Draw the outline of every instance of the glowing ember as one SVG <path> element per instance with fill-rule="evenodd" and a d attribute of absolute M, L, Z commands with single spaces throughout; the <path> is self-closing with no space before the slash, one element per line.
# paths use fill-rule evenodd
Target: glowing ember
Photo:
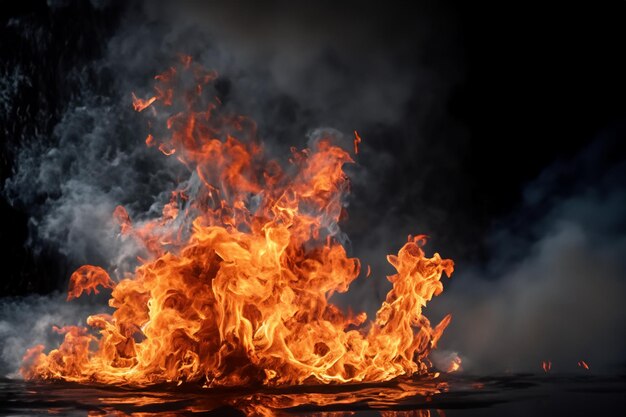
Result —
<path fill-rule="evenodd" d="M 360 136 L 356 130 L 354 132 L 355 139 L 354 137 L 354 153 L 357 154 L 358 154 L 358 147 L 362 140 Z"/>
<path fill-rule="evenodd" d="M 588 364 L 583 360 L 582 360 L 578 362 L 578 366 L 587 370 L 591 369 L 590 368 Z"/>
<path fill-rule="evenodd" d="M 542 363 L 542 367 L 545 373 L 549 373 L 551 369 L 552 364 L 551 361 L 543 361 Z"/>
<path fill-rule="evenodd" d="M 309 149 L 293 150 L 288 168 L 264 157 L 252 120 L 227 114 L 210 94 L 217 74 L 192 63 L 186 56 L 180 64 L 157 76 L 156 95 L 144 101 L 133 95 L 133 107 L 139 112 L 149 107 L 155 120 L 168 113 L 166 140 L 154 131 L 145 142 L 187 165 L 193 173 L 189 183 L 174 192 L 160 219 L 134 226 L 123 206 L 114 211 L 122 233 L 142 243 L 149 254 L 132 275 L 114 284 L 103 269 L 85 265 L 72 275 L 68 300 L 95 289 L 98 284 L 113 289 L 109 303 L 115 313 L 90 316 L 86 323 L 100 334 L 92 335 L 86 328 L 68 327 L 57 330 L 66 336 L 61 346 L 45 354 L 41 345 L 27 351 L 21 371 L 25 378 L 142 385 L 161 382 L 205 381 L 207 386 L 229 386 L 247 384 L 339 383 L 388 380 L 398 376 L 429 373 L 428 356 L 451 319 L 449 315 L 433 328 L 421 310 L 429 300 L 443 291 L 440 275 L 453 273 L 453 263 L 435 254 L 428 259 L 423 252 L 426 236 L 410 237 L 397 254 L 386 258 L 398 272 L 388 278 L 393 286 L 372 322 L 364 314 L 345 313 L 328 301 L 334 292 L 345 292 L 360 273 L 360 260 L 348 257 L 337 236 L 349 182 L 342 166 L 353 161 L 349 153 L 332 143 L 330 137 L 320 137 Z M 361 139 L 355 131 L 355 154 Z M 188 79 L 196 80 L 191 88 L 183 86 Z"/>
<path fill-rule="evenodd" d="M 457 355 L 455 355 L 450 362 L 450 363 L 445 372 L 450 373 L 457 372 L 457 371 L 461 370 L 462 361 L 461 358 Z"/>
<path fill-rule="evenodd" d="M 70 281 L 67 300 L 69 301 L 73 299 L 81 296 L 83 292 L 91 293 L 92 291 L 97 294 L 99 292 L 97 288 L 98 286 L 102 286 L 106 288 L 114 288 L 114 283 L 106 271 L 100 267 L 88 265 L 84 265 L 74 272 L 70 278 Z"/>
<path fill-rule="evenodd" d="M 133 102 L 133 106 L 136 111 L 140 112 L 142 111 L 151 105 L 156 99 L 156 97 L 152 97 L 149 99 L 145 100 L 137 98 L 133 92 L 132 94 Z"/>

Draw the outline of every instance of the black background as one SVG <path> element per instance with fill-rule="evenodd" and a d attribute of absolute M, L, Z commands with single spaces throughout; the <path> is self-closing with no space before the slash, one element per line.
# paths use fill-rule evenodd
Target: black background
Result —
<path fill-rule="evenodd" d="M 455 27 L 448 43 L 456 46 L 448 50 L 436 50 L 432 53 L 452 56 L 454 62 L 461 62 L 463 75 L 446 99 L 447 118 L 462 128 L 462 134 L 434 134 L 423 143 L 414 144 L 411 133 L 415 123 L 411 101 L 397 124 L 367 131 L 372 155 L 379 148 L 392 153 L 396 159 L 393 171 L 383 181 L 385 193 L 409 195 L 396 208 L 401 214 L 426 205 L 441 214 L 441 219 L 432 221 L 433 231 L 445 222 L 448 231 L 439 237 L 437 246 L 460 265 L 486 262 L 490 254 L 484 238 L 494 225 L 519 207 L 524 186 L 554 162 L 572 157 L 591 143 L 599 132 L 607 129 L 619 132 L 626 120 L 626 61 L 624 57 L 626 1 L 564 3 L 504 2 L 489 4 L 439 2 L 437 12 L 452 16 Z M 99 9 L 86 2 L 70 2 L 69 6 L 52 10 L 43 0 L 2 3 L 0 23 L 0 64 L 6 72 L 18 63 L 30 70 L 34 84 L 19 93 L 19 114 L 0 114 L 0 183 L 12 175 L 19 144 L 35 131 L 52 132 L 73 92 L 71 84 L 64 77 L 67 69 L 98 58 L 126 10 L 133 7 L 121 4 Z M 12 206 L 3 193 L 0 197 L 0 234 L 1 296 L 46 293 L 64 287 L 72 264 L 53 247 L 35 250 L 28 243 L 28 209 L 17 204 Z M 401 1 L 361 7 L 358 15 L 371 22 L 370 36 L 409 41 L 414 34 L 410 27 L 411 13 Z M 10 23 L 13 17 L 27 18 L 41 36 L 36 39 L 26 39 L 16 34 Z M 623 136 L 617 135 L 607 159 L 624 160 Z M 349 234 L 377 216 L 374 208 L 373 213 L 355 216 L 347 228 Z M 410 193 L 417 177 L 427 179 L 431 187 L 445 192 Z M 415 169 L 415 160 L 440 159 L 437 169 L 425 173 Z M 93 76 L 93 87 L 106 93 L 109 80 Z M 377 24 L 381 21 L 397 22 L 392 32 Z M 384 203 L 386 195 L 373 196 L 374 207 Z M 319 3 L 318 7 L 333 11 L 332 3 Z"/>

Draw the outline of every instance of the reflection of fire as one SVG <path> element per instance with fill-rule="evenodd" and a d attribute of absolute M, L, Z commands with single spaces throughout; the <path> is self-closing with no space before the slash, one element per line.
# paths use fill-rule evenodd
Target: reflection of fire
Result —
<path fill-rule="evenodd" d="M 275 389 L 264 389 L 216 390 L 212 392 L 201 391 L 189 386 L 174 391 L 170 390 L 110 390 L 106 387 L 81 388 L 81 404 L 88 409 L 94 407 L 90 400 L 97 400 L 97 410 L 89 411 L 88 416 L 147 416 L 202 414 L 209 413 L 217 415 L 217 410 L 224 410 L 223 415 L 240 414 L 231 412 L 238 409 L 242 415 L 258 417 L 275 417 L 292 415 L 295 410 L 297 415 L 304 415 L 312 417 L 339 417 L 361 415 L 350 408 L 376 410 L 375 415 L 394 417 L 446 417 L 443 410 L 431 411 L 433 401 L 438 395 L 448 391 L 449 383 L 430 378 L 400 378 L 390 382 L 343 385 L 329 385 L 304 391 L 298 387 L 286 387 Z M 46 394 L 55 397 L 55 404 L 64 404 L 60 400 L 69 400 L 70 394 L 58 385 L 52 385 L 55 389 Z M 48 410 L 50 414 L 60 414 L 65 408 L 55 407 Z M 408 402 L 417 409 L 411 410 L 402 409 Z M 170 414 L 164 411 L 173 409 L 176 411 Z M 317 410 L 310 413 L 306 410 Z"/>
<path fill-rule="evenodd" d="M 322 137 L 309 149 L 292 151 L 291 165 L 285 169 L 275 161 L 266 159 L 256 139 L 255 124 L 245 117 L 224 114 L 218 98 L 207 99 L 217 74 L 194 64 L 186 56 L 179 65 L 157 76 L 156 94 L 145 101 L 134 97 L 136 111 L 149 110 L 156 121 L 165 112 L 173 115 L 167 119 L 168 138 L 159 143 L 155 132 L 145 142 L 178 159 L 193 171 L 199 187 L 188 185 L 174 192 L 160 219 L 136 226 L 121 206 L 114 213 L 123 234 L 141 242 L 149 253 L 133 275 L 115 284 L 101 267 L 84 266 L 71 276 L 70 299 L 101 285 L 114 287 L 109 304 L 116 312 L 90 316 L 86 322 L 100 333 L 96 337 L 82 328 L 69 326 L 58 330 L 66 336 L 60 347 L 44 355 L 42 345 L 27 351 L 21 373 L 27 378 L 142 385 L 165 381 L 206 381 L 208 386 L 385 381 L 398 376 L 428 373 L 428 357 L 449 322 L 449 315 L 433 328 L 421 312 L 427 301 L 442 292 L 441 274 L 451 275 L 454 263 L 435 254 L 431 259 L 424 256 L 425 236 L 411 237 L 396 255 L 387 256 L 397 273 L 387 278 L 394 284 L 372 323 L 365 325 L 366 314 L 345 313 L 328 301 L 333 292 L 345 292 L 360 273 L 360 260 L 349 257 L 336 236 L 349 183 L 342 165 L 353 162 L 349 153 L 331 143 L 331 137 Z M 184 88 L 186 79 L 194 79 L 194 88 Z M 355 153 L 361 139 L 355 131 Z"/>

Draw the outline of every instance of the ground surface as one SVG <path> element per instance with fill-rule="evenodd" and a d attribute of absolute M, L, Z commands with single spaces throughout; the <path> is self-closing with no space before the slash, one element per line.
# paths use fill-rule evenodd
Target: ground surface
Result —
<path fill-rule="evenodd" d="M 134 415 L 149 416 L 154 414 L 185 415 L 238 416 L 242 415 L 339 417 L 348 416 L 420 417 L 427 416 L 527 416 L 626 415 L 626 376 L 603 377 L 590 375 L 563 376 L 543 375 L 509 375 L 497 377 L 449 377 L 428 381 L 398 381 L 391 383 L 342 387 L 302 387 L 277 390 L 216 390 L 185 387 L 160 386 L 142 390 L 60 383 L 32 383 L 5 379 L 0 381 L 0 415 L 37 415 L 52 414 L 72 416 L 85 415 Z"/>

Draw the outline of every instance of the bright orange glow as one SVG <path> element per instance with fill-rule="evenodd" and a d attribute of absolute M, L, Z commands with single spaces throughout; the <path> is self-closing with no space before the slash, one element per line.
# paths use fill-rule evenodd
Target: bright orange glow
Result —
<path fill-rule="evenodd" d="M 456 355 L 455 355 L 450 362 L 450 363 L 445 372 L 450 373 L 456 372 L 460 370 L 461 370 L 462 361 L 460 357 Z"/>
<path fill-rule="evenodd" d="M 587 370 L 591 369 L 590 368 L 588 364 L 583 360 L 582 360 L 578 362 L 578 366 L 583 368 Z"/>
<path fill-rule="evenodd" d="M 358 154 L 358 147 L 362 140 L 357 131 L 355 129 L 354 134 L 355 138 L 354 139 L 354 153 L 357 154 Z"/>
<path fill-rule="evenodd" d="M 99 267 L 90 265 L 83 265 L 71 275 L 70 280 L 67 300 L 69 301 L 73 299 L 81 296 L 83 292 L 89 294 L 93 291 L 95 294 L 99 293 L 97 287 L 102 286 L 106 288 L 114 288 L 114 283 L 105 270 Z"/>
<path fill-rule="evenodd" d="M 383 417 L 432 417 L 430 410 L 420 409 L 416 410 L 400 411 L 380 411 L 380 416 Z M 438 410 L 438 413 L 441 417 L 445 417 L 445 414 L 442 415 Z"/>
<path fill-rule="evenodd" d="M 158 146 L 166 155 L 174 155 L 192 171 L 198 187 L 175 190 L 160 219 L 134 226 L 127 211 L 119 206 L 114 213 L 123 233 L 143 244 L 150 256 L 128 277 L 114 285 L 104 270 L 90 266 L 81 267 L 72 277 L 69 300 L 100 285 L 113 289 L 109 303 L 115 313 L 90 316 L 86 322 L 95 332 L 72 326 L 58 330 L 66 336 L 62 344 L 45 355 L 41 345 L 27 351 L 21 371 L 25 378 L 140 385 L 164 382 L 202 381 L 206 386 L 271 385 L 384 381 L 403 375 L 428 374 L 430 365 L 428 357 L 451 319 L 448 315 L 434 328 L 421 312 L 426 303 L 443 290 L 441 275 L 453 273 L 453 262 L 435 253 L 431 258 L 424 254 L 425 236 L 410 237 L 397 254 L 386 257 L 397 272 L 387 278 L 394 285 L 373 320 L 368 321 L 365 313 L 345 313 L 329 301 L 334 292 L 345 292 L 360 273 L 360 260 L 349 257 L 336 235 L 344 207 L 343 199 L 350 185 L 342 166 L 353 162 L 349 153 L 333 144 L 331 137 L 321 136 L 309 149 L 293 150 L 289 168 L 266 158 L 256 136 L 256 124 L 244 117 L 225 113 L 217 98 L 205 97 L 217 75 L 183 58 L 181 64 L 156 77 L 155 97 L 146 101 L 133 98 L 136 111 L 152 106 L 154 115 L 172 114 L 166 121 L 168 135 L 155 134 L 149 142 L 157 144 L 155 137 L 167 137 Z M 194 87 L 180 87 L 190 76 L 179 76 L 189 72 L 196 81 Z"/>
<path fill-rule="evenodd" d="M 146 100 L 138 98 L 133 92 L 132 95 L 133 103 L 133 107 L 136 111 L 140 112 L 151 105 L 157 98 L 154 96 Z"/>

